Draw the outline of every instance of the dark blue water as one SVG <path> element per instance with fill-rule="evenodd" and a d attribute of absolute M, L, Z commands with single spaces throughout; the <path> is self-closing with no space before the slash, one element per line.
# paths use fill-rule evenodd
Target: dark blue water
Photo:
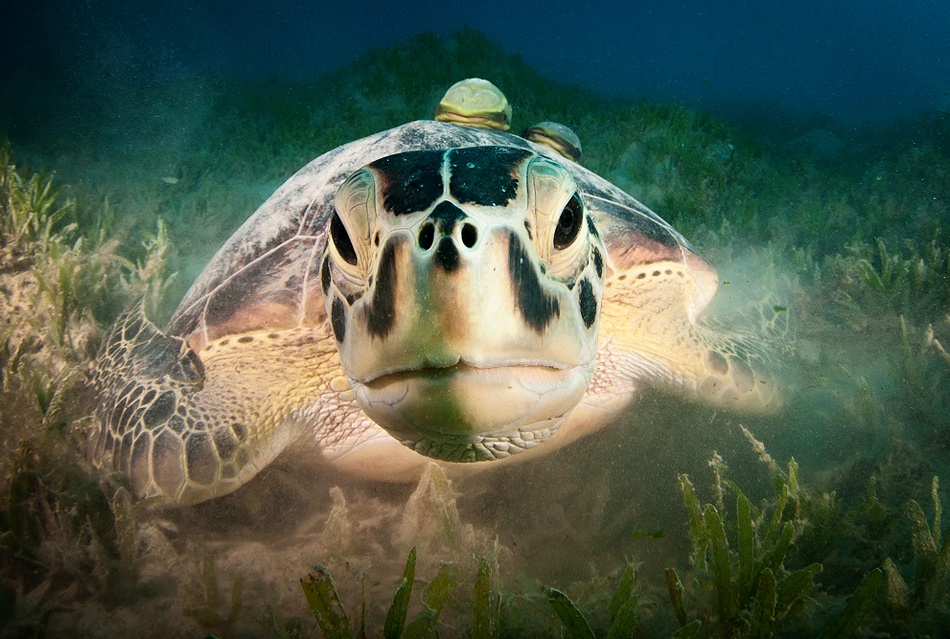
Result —
<path fill-rule="evenodd" d="M 722 111 L 740 105 L 778 106 L 793 113 L 830 115 L 848 121 L 909 116 L 950 107 L 950 6 L 939 0 L 911 0 L 903 2 L 774 2 L 663 2 L 578 2 L 571 0 L 540 2 L 457 2 L 428 0 L 416 3 L 362 2 L 334 3 L 281 0 L 266 3 L 217 0 L 169 0 L 159 3 L 84 0 L 80 2 L 8 0 L 1 9 L 0 68 L 6 101 L 17 101 L 16 91 L 95 89 L 105 82 L 129 76 L 175 76 L 195 71 L 215 71 L 227 76 L 279 76 L 308 79 L 346 65 L 370 48 L 387 46 L 428 30 L 444 35 L 467 25 L 476 28 L 554 80 L 580 84 L 606 94 L 645 97 Z"/>

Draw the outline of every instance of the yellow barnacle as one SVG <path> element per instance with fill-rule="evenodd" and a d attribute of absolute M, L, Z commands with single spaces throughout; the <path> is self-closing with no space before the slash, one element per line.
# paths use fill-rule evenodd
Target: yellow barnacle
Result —
<path fill-rule="evenodd" d="M 435 109 L 435 120 L 474 127 L 505 131 L 509 130 L 512 113 L 511 107 L 501 90 L 487 80 L 476 78 L 469 78 L 456 83 L 450 87 Z"/>

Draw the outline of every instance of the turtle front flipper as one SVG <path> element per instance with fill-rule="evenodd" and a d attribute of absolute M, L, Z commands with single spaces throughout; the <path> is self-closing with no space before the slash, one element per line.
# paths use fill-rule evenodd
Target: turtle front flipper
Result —
<path fill-rule="evenodd" d="M 698 320 L 698 316 L 714 294 L 717 280 L 713 269 L 684 248 L 684 259 L 631 265 L 623 269 L 614 266 L 606 284 L 601 321 L 601 344 L 595 377 L 585 402 L 587 408 L 615 414 L 631 399 L 642 381 L 653 385 L 678 388 L 704 401 L 730 409 L 767 412 L 777 409 L 782 401 L 773 372 L 766 337 L 751 331 L 717 331 Z"/>
<path fill-rule="evenodd" d="M 95 383 L 98 398 L 96 426 L 90 442 L 95 463 L 128 475 L 134 496 L 167 505 L 192 504 L 233 491 L 255 475 L 303 432 L 297 414 L 319 402 L 321 389 L 325 389 L 326 375 L 307 376 L 313 367 L 332 369 L 333 345 L 326 338 L 326 327 L 234 336 L 211 343 L 199 355 L 181 338 L 164 334 L 146 318 L 140 306 L 126 311 L 112 328 L 98 356 Z M 300 355 L 280 358 L 274 354 L 291 351 L 294 346 Z M 277 341 L 289 342 L 287 351 L 274 347 Z M 305 357 L 311 358 L 303 368 L 294 367 Z"/>

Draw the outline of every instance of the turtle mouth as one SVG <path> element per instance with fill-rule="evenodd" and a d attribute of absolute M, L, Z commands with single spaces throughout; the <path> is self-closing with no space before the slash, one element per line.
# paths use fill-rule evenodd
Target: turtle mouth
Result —
<path fill-rule="evenodd" d="M 461 376 L 468 376 L 529 375 L 533 372 L 558 371 L 567 370 L 567 366 L 550 362 L 526 361 L 498 363 L 479 363 L 460 357 L 443 363 L 428 363 L 421 365 L 411 365 L 383 370 L 365 379 L 356 381 L 359 384 L 369 386 L 386 384 L 392 382 L 415 380 L 445 380 Z"/>
<path fill-rule="evenodd" d="M 353 381 L 351 386 L 358 402 L 366 414 L 396 439 L 421 454 L 448 461 L 481 461 L 499 459 L 532 447 L 553 433 L 582 398 L 590 381 L 593 368 L 559 366 L 536 362 L 510 362 L 500 365 L 473 364 L 460 358 L 455 361 L 387 371 L 366 382 Z"/>

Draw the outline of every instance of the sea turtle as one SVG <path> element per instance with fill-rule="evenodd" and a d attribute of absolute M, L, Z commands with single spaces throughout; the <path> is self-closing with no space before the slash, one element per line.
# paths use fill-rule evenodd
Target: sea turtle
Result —
<path fill-rule="evenodd" d="M 644 383 L 663 384 L 721 405 L 758 410 L 776 406 L 780 396 L 758 350 L 697 320 L 717 289 L 717 274 L 670 225 L 623 191 L 571 160 L 581 145 L 566 128 L 545 123 L 535 130 L 542 145 L 507 132 L 510 106 L 490 82 L 470 80 L 453 87 L 437 110 L 440 121 L 415 121 L 335 148 L 299 170 L 224 244 L 182 300 L 164 332 L 146 318 L 139 305 L 123 313 L 106 338 L 96 363 L 97 421 L 91 440 L 93 460 L 128 475 L 135 496 L 166 505 L 192 504 L 234 491 L 288 448 L 312 447 L 313 455 L 345 473 L 381 480 L 413 481 L 433 458 L 454 469 L 527 458 L 564 445 L 614 420 Z"/>

